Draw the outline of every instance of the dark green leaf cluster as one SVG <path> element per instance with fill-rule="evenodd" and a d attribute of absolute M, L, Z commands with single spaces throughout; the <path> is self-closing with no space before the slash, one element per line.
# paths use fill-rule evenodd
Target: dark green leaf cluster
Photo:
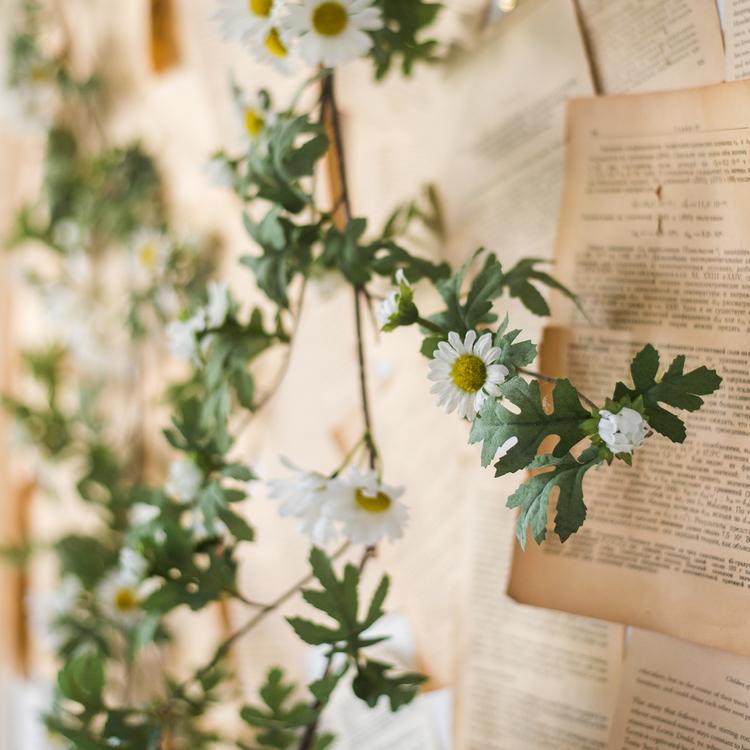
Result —
<path fill-rule="evenodd" d="M 363 617 L 359 616 L 359 595 L 360 575 L 358 569 L 350 564 L 346 565 L 341 579 L 337 577 L 330 560 L 322 550 L 315 548 L 309 557 L 315 579 L 321 584 L 322 590 L 303 590 L 303 598 L 311 605 L 331 618 L 333 625 L 325 625 L 298 617 L 287 618 L 290 624 L 301 639 L 310 645 L 327 646 L 329 657 L 342 653 L 356 672 L 353 684 L 355 695 L 373 707 L 381 697 L 386 697 L 394 711 L 414 698 L 418 687 L 426 679 L 418 674 L 391 674 L 392 666 L 368 658 L 361 651 L 384 640 L 384 638 L 368 636 L 367 632 L 384 614 L 383 605 L 389 586 L 388 576 L 382 578 Z M 345 674 L 343 669 L 338 676 Z"/>
<path fill-rule="evenodd" d="M 699 410 L 705 402 L 701 397 L 712 394 L 720 387 L 722 379 L 714 370 L 702 366 L 686 373 L 684 369 L 686 359 L 684 355 L 677 356 L 663 374 L 659 375 L 660 357 L 655 348 L 649 344 L 636 355 L 630 366 L 633 387 L 629 387 L 621 382 L 617 383 L 613 400 L 618 401 L 624 397 L 633 401 L 641 397 L 645 414 L 649 424 L 653 429 L 676 443 L 683 443 L 686 437 L 686 429 L 682 420 L 673 413 L 664 408 L 661 404 L 692 412 Z"/>
<path fill-rule="evenodd" d="M 242 709 L 241 716 L 245 722 L 256 730 L 255 742 L 261 747 L 282 750 L 299 747 L 301 738 L 310 727 L 316 725 L 321 712 L 338 680 L 334 674 L 312 683 L 309 687 L 314 698 L 314 702 L 292 701 L 296 686 L 292 683 L 285 682 L 283 671 L 277 667 L 269 671 L 265 683 L 259 690 L 262 706 L 247 706 Z M 318 750 L 323 750 L 332 744 L 334 736 L 326 733 L 318 735 L 312 747 Z"/>
<path fill-rule="evenodd" d="M 165 214 L 161 179 L 154 161 L 139 144 L 109 148 L 91 155 L 85 152 L 73 130 L 58 125 L 49 132 L 45 160 L 45 180 L 44 211 L 33 205 L 21 211 L 13 237 L 15 243 L 30 239 L 37 239 L 63 253 L 69 250 L 60 240 L 56 229 L 64 222 L 72 222 L 87 235 L 92 252 L 100 251 L 116 242 L 127 242 L 135 231 L 144 227 L 159 227 L 163 225 Z"/>
<path fill-rule="evenodd" d="M 144 750 L 158 750 L 168 741 L 178 747 L 188 747 L 203 750 L 214 747 L 221 738 L 217 734 L 202 730 L 198 721 L 216 700 L 215 692 L 225 675 L 216 669 L 199 682 L 198 689 L 188 695 L 176 685 L 172 685 L 171 698 L 165 702 L 157 702 L 139 707 L 113 707 L 108 699 L 106 665 L 103 655 L 82 647 L 70 656 L 58 676 L 58 693 L 54 711 L 44 718 L 49 731 L 67 741 L 66 747 L 84 750 L 105 750 L 114 746 Z"/>
<path fill-rule="evenodd" d="M 508 508 L 520 508 L 516 531 L 521 547 L 525 546 L 528 527 L 538 544 L 546 538 L 548 509 L 552 490 L 558 488 L 555 531 L 563 542 L 580 528 L 587 516 L 583 495 L 583 477 L 593 467 L 618 457 L 630 465 L 631 453 L 613 455 L 598 432 L 601 415 L 597 407 L 588 412 L 581 404 L 582 397 L 568 380 L 558 378 L 551 392 L 552 405 L 546 409 L 538 381 L 527 382 L 518 376 L 501 385 L 502 398 L 514 406 L 512 410 L 493 400 L 486 401 L 472 426 L 470 443 L 482 443 L 482 464 L 486 466 L 502 451 L 495 465 L 497 477 L 526 468 L 537 472 L 508 499 Z M 635 356 L 631 365 L 632 387 L 617 382 L 613 398 L 607 401 L 604 408 L 614 414 L 626 407 L 642 415 L 650 427 L 677 443 L 685 440 L 685 426 L 677 416 L 663 408 L 661 404 L 691 411 L 697 411 L 705 403 L 701 397 L 716 392 L 722 380 L 714 371 L 703 366 L 685 373 L 685 356 L 677 356 L 666 371 L 659 376 L 659 354 L 650 344 Z M 551 452 L 536 456 L 546 439 L 557 437 Z M 570 452 L 586 438 L 592 442 L 577 458 Z"/>
<path fill-rule="evenodd" d="M 482 266 L 469 285 L 468 290 L 464 293 L 464 283 L 469 270 L 483 252 L 480 248 L 452 277 L 439 282 L 436 287 L 446 305 L 445 310 L 429 316 L 428 320 L 435 328 L 425 340 L 422 349 L 423 355 L 431 357 L 440 340 L 446 340 L 448 332 L 454 331 L 463 337 L 467 332 L 497 322 L 497 317 L 492 310 L 496 301 L 508 290 L 511 296 L 516 297 L 533 313 L 543 315 L 549 312 L 543 297 L 532 282 L 560 290 L 575 300 L 574 294 L 547 274 L 537 270 L 536 266 L 544 261 L 532 259 L 523 260 L 506 272 L 494 254 L 487 255 Z"/>
<path fill-rule="evenodd" d="M 410 76 L 417 61 L 434 62 L 437 58 L 438 43 L 435 39 L 423 38 L 423 34 L 435 21 L 442 7 L 441 3 L 422 0 L 376 0 L 376 6 L 380 8 L 384 24 L 383 28 L 372 33 L 374 44 L 369 54 L 375 65 L 375 75 L 377 80 L 384 78 L 392 68 L 400 64 L 404 76 Z"/>

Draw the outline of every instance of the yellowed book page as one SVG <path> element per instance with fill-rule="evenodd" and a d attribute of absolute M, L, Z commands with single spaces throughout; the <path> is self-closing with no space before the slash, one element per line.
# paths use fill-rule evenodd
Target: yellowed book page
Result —
<path fill-rule="evenodd" d="M 611 739 L 607 750 L 621 750 L 669 748 L 673 750 L 722 750 L 750 748 L 750 659 L 698 646 L 636 629 L 629 640 L 622 684 Z"/>
<path fill-rule="evenodd" d="M 472 559 L 470 568 L 459 714 L 460 747 L 469 750 L 605 750 L 617 687 L 622 653 L 623 627 L 604 622 L 520 605 L 502 595 L 513 542 L 513 514 L 504 507 L 504 497 L 512 491 L 512 479 L 496 480 L 496 489 L 478 494 L 470 506 Z"/>
<path fill-rule="evenodd" d="M 451 106 L 458 115 L 453 139 L 448 145 L 450 156 L 439 184 L 444 201 L 452 261 L 461 262 L 481 244 L 498 252 L 507 264 L 529 254 L 551 259 L 563 180 L 565 103 L 568 97 L 589 95 L 594 92 L 587 58 L 571 0 L 526 0 L 511 14 L 494 25 L 481 47 L 457 62 L 443 89 L 453 91 Z"/>
<path fill-rule="evenodd" d="M 750 77 L 750 0 L 726 0 L 724 11 L 724 36 L 726 51 L 726 80 L 737 80 Z"/>
<path fill-rule="evenodd" d="M 599 93 L 610 94 L 663 91 L 718 83 L 724 80 L 724 52 L 718 12 L 714 0 L 578 0 L 581 23 L 586 37 Z"/>
<path fill-rule="evenodd" d="M 619 378 L 626 378 L 626 363 L 648 342 L 652 342 L 668 361 L 679 354 L 687 354 L 687 369 L 702 362 L 724 374 L 727 380 L 719 393 L 711 397 L 702 411 L 685 417 L 689 440 L 679 446 L 656 434 L 635 457 L 632 469 L 620 462 L 588 473 L 583 486 L 588 512 L 584 527 L 563 545 L 551 533 L 540 548 L 531 542 L 524 553 L 516 549 L 509 593 L 519 601 L 634 625 L 740 653 L 750 654 L 750 636 L 747 629 L 747 603 L 750 584 L 750 516 L 745 499 L 750 496 L 750 426 L 747 420 L 750 356 L 746 343 L 739 337 L 692 333 L 689 340 L 677 341 L 671 331 L 616 332 L 603 330 L 551 329 L 546 335 L 544 370 L 569 377 L 590 398 L 601 404 Z"/>
<path fill-rule="evenodd" d="M 574 102 L 570 111 L 568 173 L 558 244 L 559 272 L 580 294 L 590 322 L 566 305 L 557 305 L 557 320 L 572 331 L 551 330 L 545 340 L 544 370 L 571 377 L 585 395 L 599 403 L 612 392 L 616 380 L 628 378 L 627 366 L 633 354 L 650 341 L 663 353 L 665 367 L 676 354 L 687 354 L 687 369 L 706 363 L 725 377 L 721 388 L 699 413 L 685 415 L 689 439 L 681 447 L 656 434 L 636 456 L 632 470 L 621 464 L 586 476 L 585 492 L 589 513 L 583 529 L 563 546 L 551 538 L 541 547 L 516 554 L 510 594 L 521 601 L 635 625 L 736 652 L 750 654 L 750 639 L 746 626 L 747 590 L 750 585 L 750 518 L 746 504 L 750 489 L 747 459 L 750 454 L 750 378 L 748 279 L 750 219 L 746 208 L 750 199 L 746 155 L 750 107 L 750 83 L 740 82 L 690 91 Z"/>

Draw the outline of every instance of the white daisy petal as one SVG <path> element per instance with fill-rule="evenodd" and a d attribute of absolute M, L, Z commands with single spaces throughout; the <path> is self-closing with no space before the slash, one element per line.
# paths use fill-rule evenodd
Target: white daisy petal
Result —
<path fill-rule="evenodd" d="M 463 342 L 457 332 L 449 332 L 447 341 L 440 342 L 429 364 L 428 379 L 433 382 L 431 392 L 438 395 L 438 406 L 444 407 L 447 413 L 456 410 L 460 418 L 473 420 L 487 397 L 495 398 L 501 395 L 500 385 L 505 381 L 509 373 L 508 367 L 501 364 L 494 364 L 501 354 L 500 348 L 491 346 L 492 334 L 486 333 L 477 339 L 477 333 L 473 330 L 466 333 Z"/>
<path fill-rule="evenodd" d="M 301 56 L 311 65 L 321 64 L 326 67 L 334 67 L 365 54 L 373 46 L 373 40 L 369 33 L 382 28 L 383 22 L 379 9 L 373 5 L 373 0 L 296 0 L 287 4 L 288 10 L 282 21 L 286 37 L 297 42 Z"/>

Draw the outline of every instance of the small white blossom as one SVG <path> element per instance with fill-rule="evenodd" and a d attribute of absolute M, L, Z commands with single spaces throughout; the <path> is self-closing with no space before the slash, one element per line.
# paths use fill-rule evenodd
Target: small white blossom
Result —
<path fill-rule="evenodd" d="M 142 614 L 141 606 L 146 594 L 143 578 L 148 565 L 147 561 L 132 549 L 126 548 L 121 551 L 119 564 L 117 568 L 106 576 L 97 589 L 97 598 L 102 609 L 107 616 L 123 624 L 129 625 L 136 621 Z"/>
<path fill-rule="evenodd" d="M 334 2 L 327 0 L 299 0 L 288 5 L 288 14 L 282 21 L 290 34 L 297 38 L 300 55 L 310 65 L 336 66 L 366 54 L 373 47 L 373 39 L 369 33 L 384 28 L 380 11 L 371 0 L 338 0 Z"/>
<path fill-rule="evenodd" d="M 208 303 L 206 309 L 206 322 L 207 328 L 211 329 L 220 328 L 225 322 L 229 309 L 230 302 L 228 288 L 226 282 L 219 282 L 213 281 L 208 283 Z"/>
<path fill-rule="evenodd" d="M 185 504 L 191 503 L 196 497 L 203 483 L 204 479 L 203 474 L 197 465 L 191 460 L 184 459 L 170 463 L 169 478 L 165 486 L 166 492 L 179 501 Z"/>
<path fill-rule="evenodd" d="M 147 525 L 158 518 L 160 514 L 160 510 L 158 506 L 145 503 L 136 503 L 131 507 L 129 515 L 129 521 L 131 526 L 142 526 Z"/>
<path fill-rule="evenodd" d="M 381 329 L 391 322 L 391 318 L 398 312 L 399 303 L 399 299 L 402 292 L 401 285 L 405 285 L 410 288 L 412 288 L 405 276 L 403 269 L 398 269 L 395 276 L 398 287 L 390 291 L 380 304 L 376 312 L 379 325 Z"/>
<path fill-rule="evenodd" d="M 600 419 L 598 427 L 598 433 L 610 451 L 615 454 L 631 454 L 634 449 L 642 445 L 648 433 L 648 424 L 640 413 L 632 408 L 624 407 L 617 414 L 603 408 L 600 412 Z"/>
<path fill-rule="evenodd" d="M 501 353 L 499 348 L 492 346 L 492 334 L 486 333 L 477 340 L 477 333 L 472 330 L 467 332 L 463 341 L 456 332 L 449 333 L 448 342 L 440 342 L 430 363 L 429 379 L 435 382 L 431 390 L 438 395 L 438 406 L 444 406 L 447 414 L 456 409 L 459 417 L 473 420 L 487 397 L 496 397 L 500 395 L 500 386 L 509 374 L 509 369 L 504 365 L 496 363 Z"/>
<path fill-rule="evenodd" d="M 198 335 L 206 330 L 206 313 L 204 309 L 199 309 L 192 317 L 186 320 L 176 320 L 169 323 L 166 328 L 169 349 L 174 356 L 181 360 L 190 361 L 194 360 L 199 352 Z"/>
<path fill-rule="evenodd" d="M 317 472 L 300 469 L 283 457 L 281 462 L 295 474 L 289 479 L 268 481 L 269 497 L 279 502 L 279 513 L 283 516 L 300 518 L 302 531 L 311 538 L 314 544 L 323 545 L 329 543 L 336 537 L 335 522 L 331 516 L 332 504 L 338 487 L 335 481 L 328 478 Z"/>
<path fill-rule="evenodd" d="M 153 284 L 165 270 L 170 253 L 170 245 L 168 237 L 163 233 L 150 229 L 145 229 L 136 233 L 131 242 L 131 252 L 133 260 L 135 280 L 138 286 L 142 288 Z"/>
<path fill-rule="evenodd" d="M 341 480 L 336 481 L 332 513 L 342 526 L 342 534 L 354 543 L 368 546 L 375 545 L 387 537 L 391 542 L 402 537 L 408 520 L 408 509 L 399 499 L 405 490 L 381 483 L 373 470 L 363 472 L 352 466 Z"/>

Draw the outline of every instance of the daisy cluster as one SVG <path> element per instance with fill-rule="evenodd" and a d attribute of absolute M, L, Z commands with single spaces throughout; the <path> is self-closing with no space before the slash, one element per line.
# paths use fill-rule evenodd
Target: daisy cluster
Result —
<path fill-rule="evenodd" d="M 237 41 L 251 51 L 258 60 L 272 64 L 284 73 L 293 72 L 299 60 L 310 66 L 320 65 L 330 68 L 367 54 L 373 46 L 372 33 L 384 28 L 381 13 L 372 0 L 219 0 L 220 8 L 215 15 L 222 34 L 228 39 Z"/>
<path fill-rule="evenodd" d="M 363 471 L 351 466 L 342 476 L 327 477 L 319 473 L 301 469 L 283 458 L 283 463 L 294 473 L 290 478 L 268 482 L 270 497 L 279 503 L 280 515 L 300 519 L 302 531 L 317 545 L 329 544 L 340 535 L 354 543 L 372 547 L 386 538 L 393 542 L 402 537 L 408 518 L 407 508 L 399 499 L 405 490 L 382 483 L 373 470 Z"/>

